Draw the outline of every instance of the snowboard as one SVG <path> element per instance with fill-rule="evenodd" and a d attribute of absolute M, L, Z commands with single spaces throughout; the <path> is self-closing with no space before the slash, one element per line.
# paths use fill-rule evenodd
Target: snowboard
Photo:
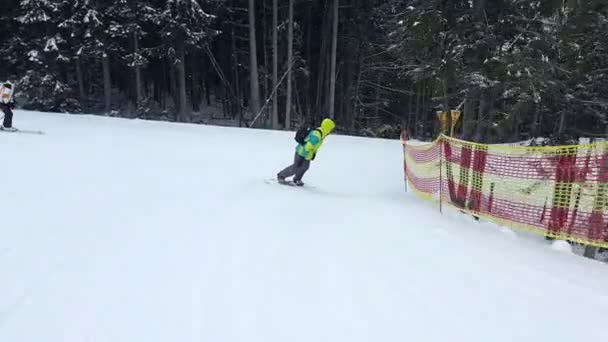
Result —
<path fill-rule="evenodd" d="M 292 187 L 299 188 L 314 188 L 305 183 L 303 186 L 299 186 L 294 183 L 294 182 L 290 180 L 286 180 L 282 182 L 280 182 L 276 179 L 269 179 L 265 181 L 268 184 L 275 184 Z"/>

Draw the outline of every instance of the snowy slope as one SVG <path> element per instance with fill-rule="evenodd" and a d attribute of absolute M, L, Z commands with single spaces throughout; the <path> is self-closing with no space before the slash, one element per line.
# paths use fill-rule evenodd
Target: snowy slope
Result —
<path fill-rule="evenodd" d="M 46 136 L 0 133 L 1 177 L 0 212 L 0 341 L 125 341 L 288 342 L 425 341 L 600 341 L 608 330 L 608 266 L 547 247 L 544 243 L 486 224 L 478 224 L 459 214 L 439 215 L 435 207 L 404 193 L 399 142 L 330 136 L 305 180 L 314 187 L 301 189 L 263 183 L 292 159 L 293 141 L 291 133 L 24 112 L 18 111 L 14 117 L 17 127 L 46 130 Z"/>

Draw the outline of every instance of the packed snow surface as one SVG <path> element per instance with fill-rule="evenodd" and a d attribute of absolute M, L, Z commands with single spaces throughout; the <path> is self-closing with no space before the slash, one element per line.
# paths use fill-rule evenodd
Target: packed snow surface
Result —
<path fill-rule="evenodd" d="M 0 336 L 2 342 L 142 341 L 271 342 L 444 341 L 601 341 L 608 331 L 608 270 L 607 265 L 554 249 L 541 239 L 532 239 L 486 223 L 478 223 L 456 212 L 439 213 L 435 206 L 404 192 L 401 148 L 398 141 L 331 136 L 326 141 L 305 179 L 309 187 L 297 188 L 265 183 L 293 159 L 294 146 L 293 133 L 16 111 L 14 122 L 19 128 L 45 131 L 45 135 L 0 132 L 1 177 L 0 200 Z"/>

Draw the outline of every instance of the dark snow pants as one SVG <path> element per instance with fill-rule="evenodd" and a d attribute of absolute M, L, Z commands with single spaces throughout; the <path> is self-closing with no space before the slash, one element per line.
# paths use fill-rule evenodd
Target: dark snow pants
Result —
<path fill-rule="evenodd" d="M 293 181 L 300 181 L 306 172 L 309 168 L 310 162 L 296 153 L 295 155 L 293 164 L 287 167 L 278 174 L 277 176 L 284 179 L 289 177 L 294 176 Z"/>
<path fill-rule="evenodd" d="M 5 113 L 4 114 L 4 120 L 2 126 L 6 128 L 10 128 L 12 127 L 12 123 L 13 113 L 9 105 L 2 103 L 0 103 L 0 110 Z"/>

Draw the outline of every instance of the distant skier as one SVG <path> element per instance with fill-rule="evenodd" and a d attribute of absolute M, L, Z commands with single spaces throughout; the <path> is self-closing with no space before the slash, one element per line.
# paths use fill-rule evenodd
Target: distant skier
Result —
<path fill-rule="evenodd" d="M 14 107 L 15 103 L 13 98 L 14 88 L 13 84 L 9 82 L 5 82 L 0 85 L 0 110 L 4 115 L 4 119 L 2 125 L 0 126 L 0 130 L 9 131 L 16 131 L 16 129 L 12 127 L 12 122 L 13 114 L 12 110 Z"/>
<path fill-rule="evenodd" d="M 298 143 L 295 154 L 293 164 L 287 167 L 276 175 L 278 180 L 282 185 L 287 183 L 286 178 L 293 176 L 293 183 L 297 186 L 303 186 L 302 178 L 309 168 L 311 160 L 314 160 L 317 152 L 322 145 L 324 139 L 335 129 L 335 124 L 333 120 L 325 118 L 317 129 L 301 128 L 297 131 L 295 139 Z"/>

